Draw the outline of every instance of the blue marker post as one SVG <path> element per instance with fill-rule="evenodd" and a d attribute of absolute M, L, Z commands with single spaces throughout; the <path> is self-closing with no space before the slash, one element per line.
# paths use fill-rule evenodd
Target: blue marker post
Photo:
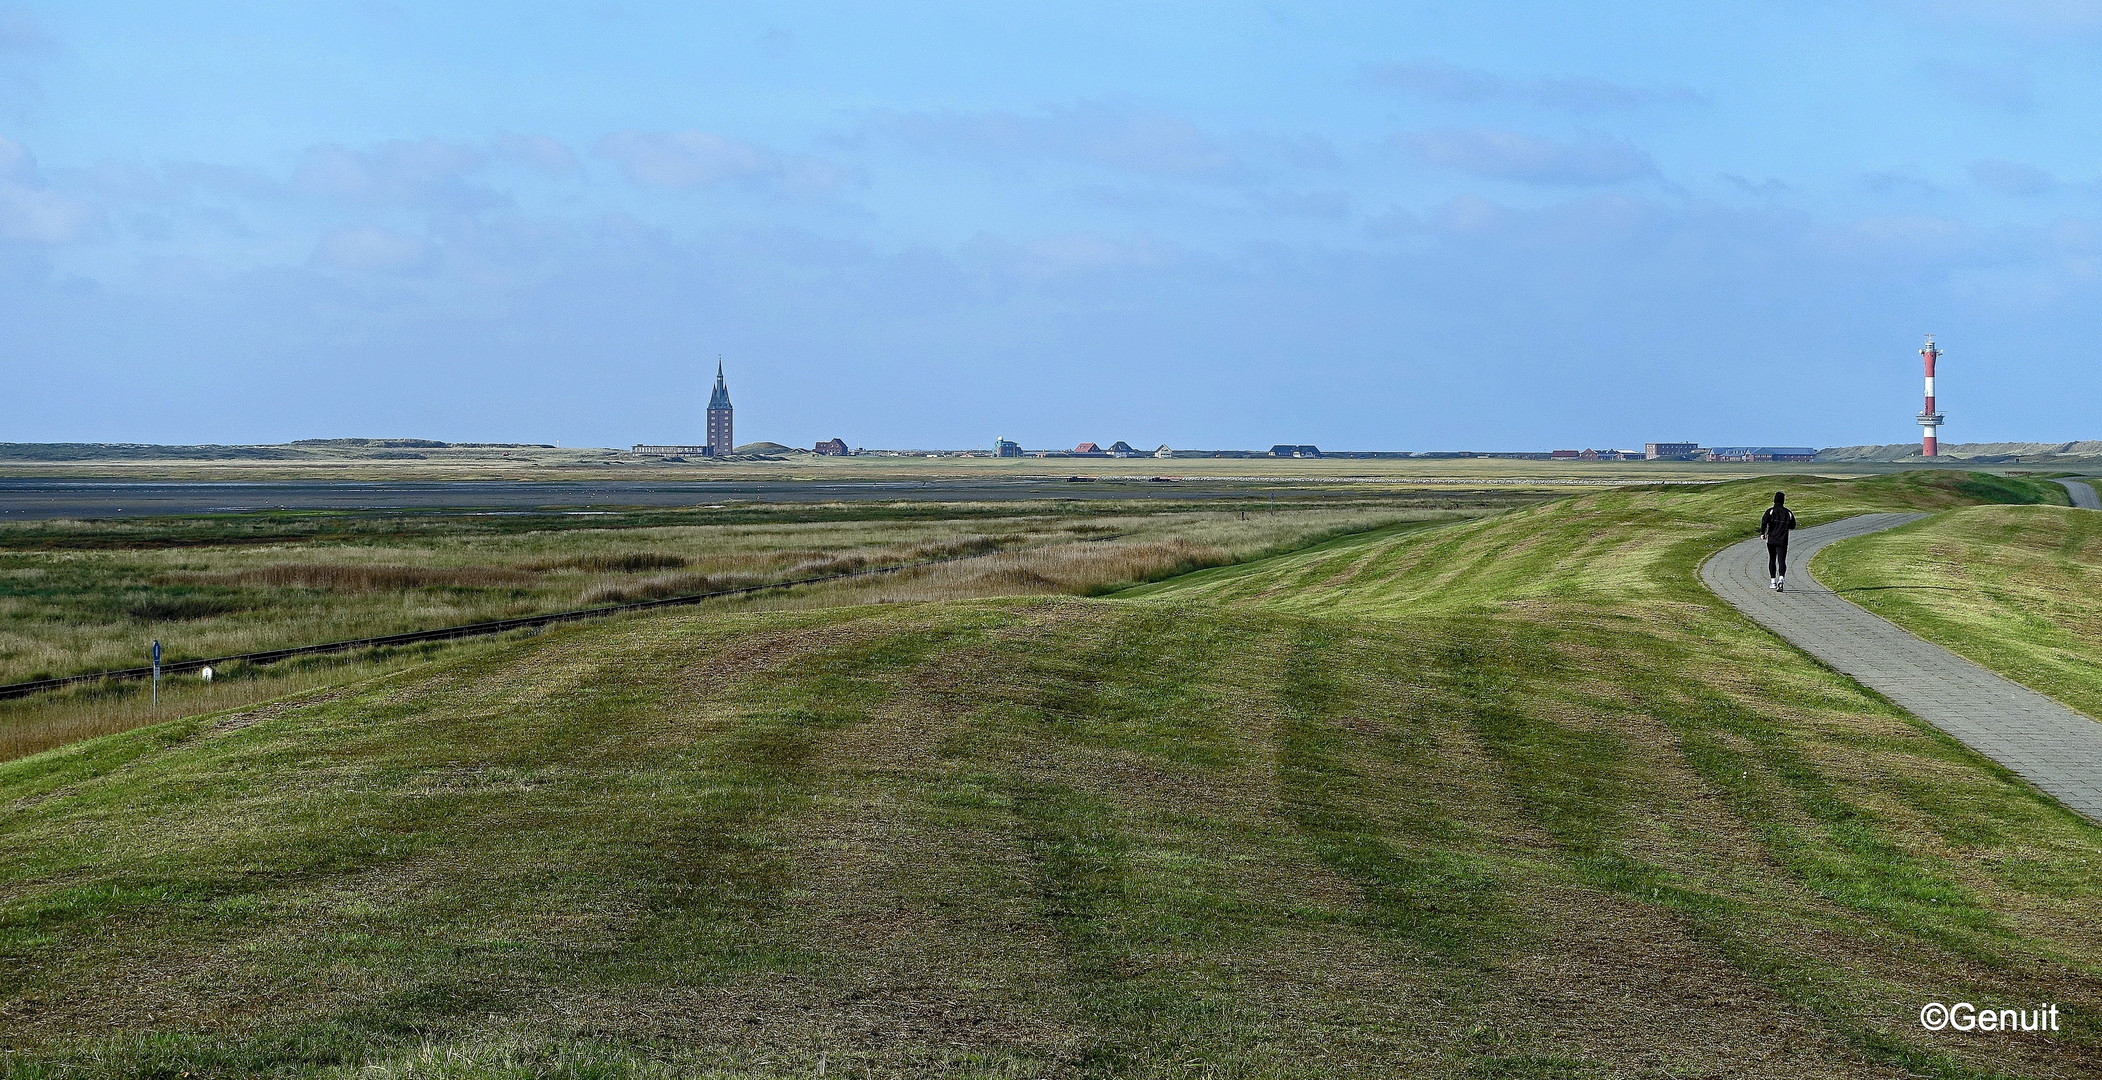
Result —
<path fill-rule="evenodd" d="M 157 639 L 152 642 L 151 654 L 152 662 L 152 703 L 157 706 L 158 700 L 158 685 L 160 678 L 160 672 L 162 652 L 161 644 Z"/>

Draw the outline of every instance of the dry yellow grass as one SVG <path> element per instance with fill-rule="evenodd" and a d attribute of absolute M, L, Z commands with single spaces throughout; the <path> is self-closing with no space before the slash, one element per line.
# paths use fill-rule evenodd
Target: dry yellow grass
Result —
<path fill-rule="evenodd" d="M 1085 595 L 1233 561 L 1231 549 L 1173 537 L 1159 540 L 1075 543 L 1005 552 L 888 575 L 831 584 L 824 587 L 778 595 L 756 597 L 737 605 L 748 610 L 796 610 L 864 603 L 898 603 L 1025 595 Z"/>

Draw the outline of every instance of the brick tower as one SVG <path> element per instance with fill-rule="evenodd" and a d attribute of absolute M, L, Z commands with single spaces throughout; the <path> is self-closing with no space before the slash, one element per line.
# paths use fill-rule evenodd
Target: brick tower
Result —
<path fill-rule="evenodd" d="M 734 451 L 733 410 L 726 386 L 721 361 L 719 357 L 718 373 L 706 412 L 706 440 L 709 457 L 727 457 Z"/>

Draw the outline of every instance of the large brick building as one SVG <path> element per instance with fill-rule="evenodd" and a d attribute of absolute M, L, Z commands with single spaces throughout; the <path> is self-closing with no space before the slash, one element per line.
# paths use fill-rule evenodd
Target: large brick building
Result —
<path fill-rule="evenodd" d="M 714 457 L 728 457 L 734 450 L 733 410 L 727 390 L 722 365 L 719 358 L 718 372 L 706 413 L 706 434 L 707 454 Z"/>

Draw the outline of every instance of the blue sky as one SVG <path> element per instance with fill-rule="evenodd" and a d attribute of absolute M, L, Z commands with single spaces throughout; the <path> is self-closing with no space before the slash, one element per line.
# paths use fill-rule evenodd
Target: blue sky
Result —
<path fill-rule="evenodd" d="M 1830 445 L 1915 439 L 1921 333 L 1940 335 L 1945 441 L 2096 438 L 2102 367 L 2086 357 L 2102 300 L 2102 0 L 1694 4 L 1254 4 L 578 5 L 140 4 L 77 2 L 0 6 L 0 441 L 246 442 L 357 434 L 602 445 L 695 440 L 716 355 L 726 358 L 742 438 L 910 447 L 1101 443 L 1411 449 L 1636 446 L 1649 439 Z"/>

